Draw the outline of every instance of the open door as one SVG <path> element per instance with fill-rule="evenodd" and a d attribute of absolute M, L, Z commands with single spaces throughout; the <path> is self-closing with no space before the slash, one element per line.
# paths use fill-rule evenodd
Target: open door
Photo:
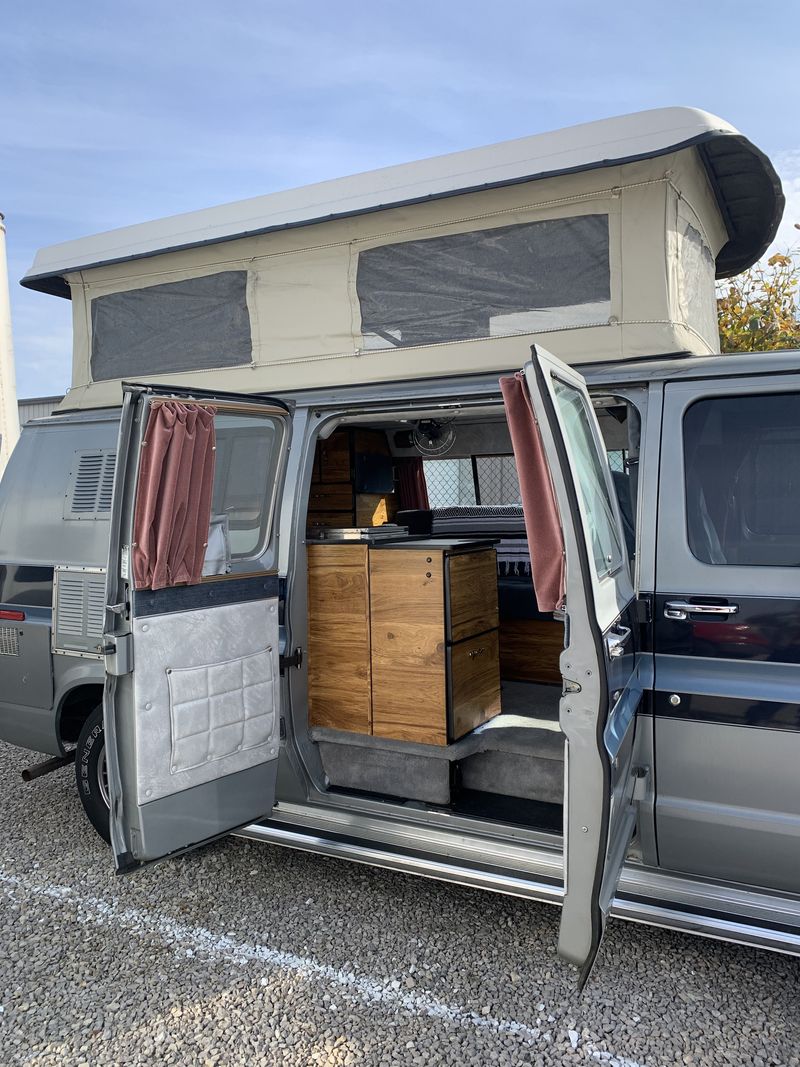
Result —
<path fill-rule="evenodd" d="M 634 826 L 632 746 L 636 713 L 643 691 L 633 590 L 619 509 L 601 435 L 584 380 L 574 370 L 535 345 L 532 360 L 525 368 L 525 377 L 560 512 L 565 556 L 565 649 L 561 657 L 563 689 L 559 722 L 565 735 L 564 896 L 559 936 L 559 953 L 579 967 L 581 985 L 586 981 L 598 951 L 605 923 Z"/>
<path fill-rule="evenodd" d="M 125 385 L 112 508 L 104 641 L 106 672 L 104 716 L 112 846 L 118 873 L 203 843 L 272 812 L 279 748 L 280 677 L 277 554 L 277 510 L 289 429 L 288 409 L 278 401 L 221 394 L 212 395 Z"/>

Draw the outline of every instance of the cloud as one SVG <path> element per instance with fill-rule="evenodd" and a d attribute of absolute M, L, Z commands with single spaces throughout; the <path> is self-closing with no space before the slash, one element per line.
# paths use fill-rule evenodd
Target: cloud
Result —
<path fill-rule="evenodd" d="M 781 179 L 786 200 L 786 208 L 771 250 L 782 250 L 789 248 L 800 248 L 800 231 L 795 228 L 795 224 L 800 224 L 800 149 L 792 149 L 776 153 L 773 161 Z"/>

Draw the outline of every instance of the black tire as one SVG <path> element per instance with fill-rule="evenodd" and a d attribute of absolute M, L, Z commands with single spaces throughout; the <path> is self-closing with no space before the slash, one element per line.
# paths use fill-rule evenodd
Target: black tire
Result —
<path fill-rule="evenodd" d="M 75 768 L 78 793 L 87 816 L 97 832 L 106 842 L 110 844 L 109 811 L 107 796 L 107 782 L 102 782 L 105 775 L 105 748 L 102 706 L 98 706 L 89 716 L 81 729 L 76 748 Z"/>

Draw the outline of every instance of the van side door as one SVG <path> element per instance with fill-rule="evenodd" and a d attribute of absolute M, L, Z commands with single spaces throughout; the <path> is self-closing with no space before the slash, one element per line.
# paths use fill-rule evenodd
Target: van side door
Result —
<path fill-rule="evenodd" d="M 790 373 L 669 382 L 665 386 L 662 449 L 656 568 L 654 717 L 657 783 L 655 818 L 660 865 L 669 869 L 792 893 L 800 893 L 800 792 L 797 769 L 800 764 L 800 377 Z"/>
<path fill-rule="evenodd" d="M 279 581 L 277 571 L 278 502 L 290 425 L 287 408 L 278 401 L 226 394 L 204 395 L 125 385 L 112 509 L 104 642 L 106 673 L 104 712 L 112 848 L 118 872 L 200 844 L 269 814 L 273 808 L 279 749 Z"/>
<path fill-rule="evenodd" d="M 601 434 L 583 378 L 572 369 L 536 346 L 525 374 L 560 514 L 566 563 L 565 610 L 565 648 L 560 661 L 563 684 L 559 723 L 565 736 L 564 893 L 558 953 L 578 966 L 585 983 L 597 954 L 605 923 L 636 822 L 632 757 L 636 715 L 647 680 L 648 660 L 640 654 L 632 586 L 621 518 Z"/>

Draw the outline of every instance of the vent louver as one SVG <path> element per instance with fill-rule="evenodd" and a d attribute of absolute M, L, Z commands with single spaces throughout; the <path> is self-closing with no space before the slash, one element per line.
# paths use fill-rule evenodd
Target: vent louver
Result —
<path fill-rule="evenodd" d="M 53 651 L 87 655 L 95 655 L 103 634 L 105 601 L 105 574 L 66 568 L 57 568 L 55 574 L 54 601 Z"/>
<path fill-rule="evenodd" d="M 19 656 L 19 633 L 17 627 L 0 626 L 0 655 L 15 656 Z"/>
<path fill-rule="evenodd" d="M 115 450 L 96 449 L 77 451 L 75 455 L 66 497 L 64 517 L 68 519 L 100 519 L 109 517 L 111 508 L 116 458 Z"/>

